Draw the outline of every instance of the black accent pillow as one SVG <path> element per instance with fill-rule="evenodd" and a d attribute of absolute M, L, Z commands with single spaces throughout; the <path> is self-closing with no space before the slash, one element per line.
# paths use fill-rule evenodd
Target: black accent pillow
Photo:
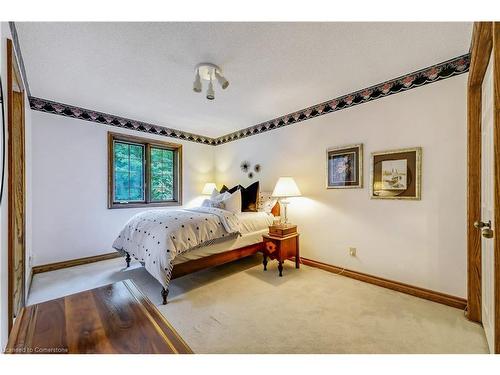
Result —
<path fill-rule="evenodd" d="M 259 181 L 257 181 L 245 188 L 241 187 L 242 205 L 242 212 L 257 212 L 257 205 L 259 194 Z"/>
<path fill-rule="evenodd" d="M 242 203 L 242 212 L 257 212 L 257 205 L 259 194 L 259 181 L 257 181 L 245 188 L 239 184 L 235 186 L 230 189 L 225 185 L 221 188 L 220 193 L 228 192 L 232 194 L 239 189 L 241 191 Z"/>
<path fill-rule="evenodd" d="M 244 188 L 240 185 L 237 185 L 230 189 L 225 185 L 223 185 L 220 191 L 220 195 L 221 194 L 225 192 L 230 192 L 228 193 L 232 194 L 236 191 Z"/>

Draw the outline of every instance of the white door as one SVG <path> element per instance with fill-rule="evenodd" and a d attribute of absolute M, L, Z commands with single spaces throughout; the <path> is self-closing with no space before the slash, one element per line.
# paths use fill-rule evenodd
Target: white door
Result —
<path fill-rule="evenodd" d="M 493 103 L 493 53 L 490 60 L 482 85 L 482 149 L 481 172 L 481 205 L 482 247 L 482 321 L 489 347 L 490 353 L 494 353 L 494 253 L 494 240 L 488 237 L 488 224 L 493 228 L 494 212 L 494 170 L 493 137 L 494 108 Z"/>

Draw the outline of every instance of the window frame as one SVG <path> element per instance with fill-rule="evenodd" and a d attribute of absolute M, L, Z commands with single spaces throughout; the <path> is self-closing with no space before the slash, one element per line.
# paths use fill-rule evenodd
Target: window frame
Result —
<path fill-rule="evenodd" d="M 120 133 L 108 132 L 108 209 L 123 208 L 158 207 L 178 206 L 182 205 L 182 145 L 178 144 L 134 136 Z M 114 147 L 115 141 L 140 145 L 144 147 L 143 164 L 144 168 L 143 172 L 144 190 L 144 200 L 140 201 L 123 203 L 116 201 L 114 196 L 115 190 L 114 151 Z M 173 184 L 174 188 L 172 200 L 159 201 L 151 199 L 151 148 L 158 148 L 173 151 L 173 163 L 174 167 L 173 176 Z"/>

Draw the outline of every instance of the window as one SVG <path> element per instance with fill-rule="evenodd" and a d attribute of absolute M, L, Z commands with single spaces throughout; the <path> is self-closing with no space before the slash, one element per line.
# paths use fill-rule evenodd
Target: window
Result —
<path fill-rule="evenodd" d="M 109 175 L 108 208 L 179 205 L 182 203 L 181 196 L 182 187 L 181 178 L 182 145 L 156 141 L 115 133 L 108 133 L 109 150 L 108 161 Z"/>

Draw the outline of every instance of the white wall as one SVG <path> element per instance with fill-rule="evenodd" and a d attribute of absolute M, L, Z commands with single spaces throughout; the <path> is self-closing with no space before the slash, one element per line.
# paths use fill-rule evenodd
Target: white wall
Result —
<path fill-rule="evenodd" d="M 6 153 L 4 183 L 4 195 L 0 204 L 0 308 L 0 339 L 2 351 L 6 344 L 8 336 L 8 194 L 6 185 L 8 180 L 7 159 L 7 151 Z M 31 123 L 31 111 L 27 104 L 25 115 L 25 131 L 26 169 L 25 173 L 26 183 L 26 259 L 27 263 L 26 272 L 26 291 L 29 290 L 31 267 L 29 260 L 32 256 L 32 203 L 31 186 L 32 182 L 31 143 L 32 130 Z M 5 125 L 7 128 L 7 105 L 6 101 L 7 89 L 7 69 L 6 42 L 7 38 L 11 38 L 10 28 L 7 22 L 2 22 L 0 26 L 0 55 L 1 73 L 3 89 L 5 120 Z M 0 133 L 0 156 L 2 152 L 1 131 Z M 25 96 L 25 103 L 29 103 L 27 96 Z"/>
<path fill-rule="evenodd" d="M 112 243 L 124 224 L 130 217 L 145 209 L 107 209 L 107 132 L 111 131 L 137 135 L 146 138 L 165 140 L 165 137 L 155 136 L 89 122 L 36 111 L 32 111 L 33 131 L 33 229 L 34 265 L 38 265 L 113 252 Z M 214 181 L 214 147 L 191 142 L 168 139 L 183 144 L 183 205 L 195 204 L 201 198 L 200 193 L 205 182 Z"/>
<path fill-rule="evenodd" d="M 297 223 L 301 236 L 301 252 L 304 257 L 462 297 L 466 295 L 466 89 L 467 74 L 316 118 L 294 125 L 216 147 L 215 158 L 217 183 L 231 186 L 240 182 L 245 186 L 251 181 L 238 169 L 242 160 L 262 164 L 262 172 L 256 176 L 261 182 L 261 188 L 270 192 L 279 176 L 293 176 L 302 191 L 303 197 L 292 199 L 289 208 L 289 216 L 292 222 Z M 423 180 L 422 201 L 371 200 L 369 196 L 369 178 L 370 152 L 420 146 L 423 150 Z M 326 148 L 363 142 L 365 149 L 364 180 L 364 189 L 326 190 Z M 349 257 L 348 247 L 357 247 L 357 258 Z"/>
<path fill-rule="evenodd" d="M 184 204 L 194 204 L 204 183 L 216 179 L 219 184 L 247 184 L 251 182 L 239 169 L 240 161 L 245 160 L 262 165 L 262 172 L 257 175 L 264 190 L 271 190 L 280 175 L 292 175 L 303 192 L 303 197 L 293 199 L 290 208 L 290 218 L 300 226 L 302 256 L 316 260 L 463 297 L 466 293 L 466 245 L 465 241 L 466 183 L 466 74 L 453 78 L 310 120 L 281 129 L 215 147 L 184 142 Z M 107 131 L 121 131 L 133 134 L 138 133 L 64 117 L 33 111 L 33 234 L 34 264 L 38 265 L 110 252 L 112 242 L 124 223 L 140 209 L 107 209 Z M 423 149 L 423 181 L 421 201 L 369 200 L 369 169 L 371 152 L 421 145 Z M 329 147 L 364 142 L 365 150 L 364 177 L 364 189 L 330 190 L 325 189 L 325 151 Z M 357 258 L 348 256 L 348 247 L 357 247 Z"/>

